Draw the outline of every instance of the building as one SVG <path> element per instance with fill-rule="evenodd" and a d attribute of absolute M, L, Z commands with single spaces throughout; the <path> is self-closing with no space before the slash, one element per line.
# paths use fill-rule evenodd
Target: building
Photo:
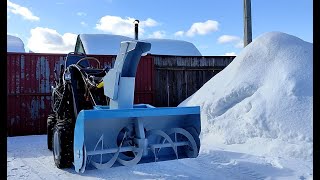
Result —
<path fill-rule="evenodd" d="M 102 55 L 117 55 L 120 48 L 120 42 L 125 41 L 134 40 L 129 37 L 117 35 L 103 34 L 80 34 L 77 38 L 75 49 L 75 52 L 79 52 L 87 54 Z M 180 40 L 166 39 L 141 39 L 141 41 L 151 42 L 151 50 L 146 54 L 160 55 L 183 56 L 202 56 L 200 52 L 195 45 L 190 42 Z"/>

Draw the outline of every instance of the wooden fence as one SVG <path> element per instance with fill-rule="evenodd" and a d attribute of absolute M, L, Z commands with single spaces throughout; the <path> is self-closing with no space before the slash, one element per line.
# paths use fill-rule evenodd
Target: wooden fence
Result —
<path fill-rule="evenodd" d="M 219 72 L 225 68 L 234 58 L 234 56 L 219 56 L 189 57 L 179 56 L 181 57 L 173 56 L 154 56 L 155 72 L 155 90 L 156 88 L 155 97 L 155 105 L 159 107 L 170 106 L 178 106 L 181 102 L 201 88 L 203 84 L 204 84 Z"/>

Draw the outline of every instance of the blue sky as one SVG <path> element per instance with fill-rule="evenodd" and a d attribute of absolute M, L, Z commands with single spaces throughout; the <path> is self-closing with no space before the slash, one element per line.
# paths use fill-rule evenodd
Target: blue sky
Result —
<path fill-rule="evenodd" d="M 163 0 L 159 1 L 145 0 L 90 0 L 59 0 L 61 1 L 37 0 L 9 0 L 7 6 L 7 34 L 17 36 L 23 40 L 26 50 L 31 50 L 35 52 L 59 52 L 63 53 L 73 50 L 76 35 L 80 33 L 96 33 L 119 34 L 133 37 L 133 28 L 132 19 L 140 19 L 141 33 L 140 38 L 155 38 L 178 39 L 185 40 L 194 43 L 203 55 L 213 55 L 238 54 L 242 48 L 241 46 L 243 37 L 243 0 L 174 0 Z M 312 0 L 252 0 L 252 23 L 253 39 L 265 32 L 274 31 L 281 31 L 298 37 L 309 42 L 313 42 L 313 7 Z"/>

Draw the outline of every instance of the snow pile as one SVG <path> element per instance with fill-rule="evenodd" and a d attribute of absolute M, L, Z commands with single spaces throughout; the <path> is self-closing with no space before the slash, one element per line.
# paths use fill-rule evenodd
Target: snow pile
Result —
<path fill-rule="evenodd" d="M 9 35 L 7 35 L 7 52 L 25 52 L 24 45 L 23 41 L 19 38 L 15 36 Z"/>
<path fill-rule="evenodd" d="M 200 89 L 178 106 L 188 106 L 201 105 L 202 131 L 201 137 L 202 145 L 202 152 L 209 151 L 215 146 L 226 147 L 252 153 L 258 155 L 268 155 L 278 157 L 290 157 L 308 159 L 312 159 L 313 152 L 312 148 L 313 144 L 313 92 L 312 88 L 313 76 L 313 44 L 304 41 L 296 37 L 280 32 L 269 32 L 260 36 L 250 44 L 222 71 L 210 80 Z"/>

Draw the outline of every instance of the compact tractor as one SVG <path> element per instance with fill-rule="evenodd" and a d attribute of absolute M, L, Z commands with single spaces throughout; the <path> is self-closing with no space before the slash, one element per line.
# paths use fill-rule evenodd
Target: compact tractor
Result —
<path fill-rule="evenodd" d="M 197 158 L 200 147 L 200 107 L 165 107 L 157 108 L 148 104 L 134 104 L 134 93 L 136 72 L 142 54 L 150 50 L 151 43 L 135 40 L 121 42 L 119 52 L 112 68 L 108 67 L 101 67 L 99 60 L 93 57 L 88 57 L 84 54 L 70 53 L 66 56 L 64 64 L 60 65 L 59 72 L 55 71 L 55 81 L 52 90 L 52 111 L 47 120 L 47 135 L 48 149 L 52 150 L 55 164 L 59 168 L 69 168 L 74 166 L 76 172 L 84 172 L 86 168 L 108 168 L 122 165 L 129 166 L 137 164 L 186 158 Z"/>

